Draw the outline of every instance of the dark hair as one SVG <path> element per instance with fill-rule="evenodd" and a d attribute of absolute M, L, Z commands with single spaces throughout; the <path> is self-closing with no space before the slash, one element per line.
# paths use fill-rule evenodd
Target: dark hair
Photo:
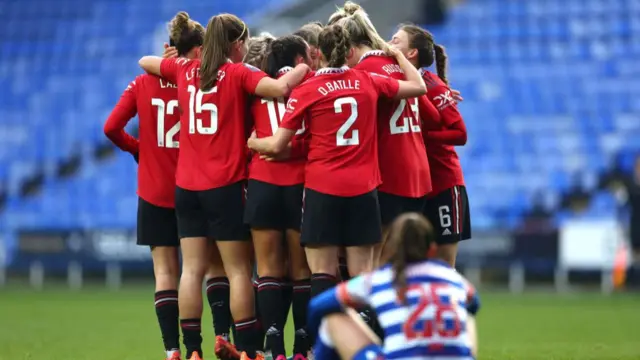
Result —
<path fill-rule="evenodd" d="M 340 67 L 346 64 L 346 57 L 352 45 L 349 39 L 349 35 L 346 29 L 338 25 L 332 25 L 324 28 L 319 37 L 319 48 L 328 64 L 328 67 Z"/>
<path fill-rule="evenodd" d="M 409 24 L 405 24 L 400 27 L 401 30 L 407 33 L 409 40 L 409 47 L 418 50 L 418 63 L 419 67 L 430 67 L 435 60 L 437 76 L 446 84 L 448 84 L 447 73 L 447 57 L 444 46 L 436 44 L 433 36 L 430 32 L 415 25 Z"/>
<path fill-rule="evenodd" d="M 424 216 L 418 213 L 406 213 L 399 216 L 392 224 L 389 231 L 389 242 L 388 247 L 396 249 L 395 253 L 391 256 L 390 261 L 394 274 L 393 285 L 397 292 L 398 299 L 403 303 L 405 302 L 407 285 L 406 268 L 411 264 L 423 261 L 427 258 L 429 250 L 435 241 L 435 237 L 432 225 Z"/>
<path fill-rule="evenodd" d="M 293 35 L 299 36 L 305 40 L 310 46 L 318 47 L 318 38 L 320 33 L 323 29 L 323 26 L 318 22 L 312 22 L 302 26 L 300 29 L 293 33 Z"/>
<path fill-rule="evenodd" d="M 278 38 L 272 42 L 268 51 L 268 54 L 265 60 L 264 69 L 267 74 L 273 78 L 276 78 L 280 69 L 287 66 L 294 67 L 297 56 L 301 56 L 307 60 L 307 44 L 303 38 L 295 35 L 289 35 Z"/>
<path fill-rule="evenodd" d="M 247 42 L 247 46 L 248 50 L 243 60 L 243 62 L 254 66 L 263 69 L 265 60 L 272 42 L 276 40 L 274 36 L 267 32 L 263 32 L 258 36 L 254 37 L 250 37 Z"/>
<path fill-rule="evenodd" d="M 200 88 L 205 91 L 214 87 L 217 81 L 218 73 L 219 68 L 226 62 L 231 54 L 232 44 L 238 41 L 243 41 L 247 39 L 249 35 L 249 31 L 245 23 L 235 15 L 224 13 L 212 17 L 209 21 L 207 25 L 203 43 L 203 48 L 201 56 L 200 75 Z"/>
<path fill-rule="evenodd" d="M 360 10 L 364 10 L 360 5 L 355 3 L 351 1 L 346 1 L 342 8 L 338 8 L 330 17 L 327 23 L 327 26 L 333 25 L 343 18 L 347 17 L 354 14 L 355 12 Z"/>
<path fill-rule="evenodd" d="M 199 22 L 192 20 L 187 12 L 181 11 L 176 14 L 174 18 L 170 21 L 168 25 L 170 36 L 170 45 L 176 47 L 179 56 L 182 56 L 186 54 L 192 49 L 203 44 L 205 29 Z"/>

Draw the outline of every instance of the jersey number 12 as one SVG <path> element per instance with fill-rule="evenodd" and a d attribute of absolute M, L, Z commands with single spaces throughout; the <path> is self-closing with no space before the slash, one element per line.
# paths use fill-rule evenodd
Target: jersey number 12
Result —
<path fill-rule="evenodd" d="M 164 100 L 157 98 L 151 98 L 151 105 L 157 107 L 157 141 L 158 147 L 175 148 L 179 148 L 179 143 L 176 137 L 176 135 L 180 129 L 180 121 L 176 122 L 169 130 L 165 132 L 165 114 L 170 115 L 174 115 L 175 111 L 178 107 L 178 101 L 174 99 L 169 101 L 165 104 Z"/>

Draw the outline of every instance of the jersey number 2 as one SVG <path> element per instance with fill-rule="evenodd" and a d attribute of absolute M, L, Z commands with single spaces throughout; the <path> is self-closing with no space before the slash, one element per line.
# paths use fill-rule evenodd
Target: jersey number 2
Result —
<path fill-rule="evenodd" d="M 158 147 L 175 148 L 179 148 L 179 142 L 174 138 L 180 129 L 180 122 L 178 122 L 165 133 L 165 113 L 168 115 L 173 115 L 175 110 L 178 106 L 178 100 L 171 100 L 166 103 L 161 99 L 157 98 L 151 98 L 151 105 L 157 107 L 157 141 Z"/>
<path fill-rule="evenodd" d="M 347 132 L 351 129 L 358 117 L 358 105 L 356 99 L 352 97 L 345 97 L 343 98 L 339 98 L 334 101 L 334 110 L 336 114 L 340 114 L 343 112 L 342 105 L 350 105 L 351 109 L 351 114 L 338 130 L 336 136 L 336 144 L 339 146 L 352 146 L 359 145 L 359 132 L 357 129 L 353 129 L 350 137 L 346 137 Z"/>
<path fill-rule="evenodd" d="M 447 284 L 434 283 L 426 286 L 428 286 L 428 292 L 423 285 L 416 284 L 408 287 L 406 291 L 419 291 L 419 301 L 414 310 L 410 313 L 409 317 L 402 327 L 406 338 L 410 340 L 418 338 L 430 338 L 435 335 L 444 338 L 456 337 L 460 335 L 462 326 L 457 314 L 455 300 L 452 296 L 448 304 L 442 302 L 438 293 L 438 289 L 447 289 Z M 435 316 L 430 319 L 421 319 L 423 312 L 430 306 L 435 306 Z M 451 326 L 447 327 L 445 314 L 450 314 L 449 318 Z"/>

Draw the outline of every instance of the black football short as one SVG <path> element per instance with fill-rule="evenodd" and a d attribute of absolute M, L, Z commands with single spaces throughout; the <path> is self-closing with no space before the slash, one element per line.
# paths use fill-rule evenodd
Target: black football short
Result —
<path fill-rule="evenodd" d="M 371 245 L 381 242 L 381 221 L 377 190 L 353 197 L 342 197 L 322 193 L 306 188 L 304 192 L 304 208 L 302 226 L 301 243 L 305 246 L 329 245 L 345 247 Z"/>
<path fill-rule="evenodd" d="M 248 183 L 247 199 L 244 214 L 244 222 L 255 229 L 264 229 L 287 230 L 287 229 L 300 230 L 302 214 L 302 197 L 304 188 L 302 184 L 287 186 L 280 186 L 256 180 L 250 179 Z"/>
<path fill-rule="evenodd" d="M 228 241 L 249 240 L 249 230 L 243 221 L 245 194 L 245 182 L 243 181 L 222 187 L 200 191 L 192 191 L 176 187 L 176 211 L 178 222 L 178 229 L 180 238 L 195 237 L 208 237 L 216 241 Z"/>
<path fill-rule="evenodd" d="M 455 186 L 455 187 L 445 190 L 427 199 L 423 213 L 429 219 L 433 226 L 436 233 L 438 244 L 449 244 L 454 243 L 471 238 L 471 225 L 469 208 L 467 192 L 465 186 Z"/>
<path fill-rule="evenodd" d="M 404 213 L 409 212 L 416 212 L 421 213 L 426 203 L 426 196 L 415 198 L 405 197 L 379 191 L 378 196 L 380 206 L 381 218 L 383 226 L 387 226 L 391 224 L 395 218 Z"/>
<path fill-rule="evenodd" d="M 175 209 L 156 206 L 148 202 L 141 198 L 138 199 L 137 220 L 137 244 L 141 245 L 154 247 L 159 246 L 165 246 L 174 247 L 179 246 L 179 242 L 177 222 Z"/>

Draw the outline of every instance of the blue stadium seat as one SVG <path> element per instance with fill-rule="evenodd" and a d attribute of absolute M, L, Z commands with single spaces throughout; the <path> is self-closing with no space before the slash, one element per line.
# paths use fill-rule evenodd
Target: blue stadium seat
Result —
<path fill-rule="evenodd" d="M 560 195 L 569 189 L 577 176 L 587 189 L 595 189 L 597 176 L 618 156 L 625 169 L 632 166 L 634 153 L 640 151 L 640 84 L 636 80 L 640 72 L 640 0 L 538 0 L 520 1 L 486 0 L 467 2 L 453 9 L 448 23 L 431 29 L 436 39 L 447 47 L 450 58 L 452 86 L 462 91 L 466 100 L 460 106 L 469 130 L 469 144 L 459 150 L 468 186 L 474 228 L 512 227 L 518 225 L 520 216 L 540 200 L 551 210 L 559 205 Z M 46 0 L 21 0 L 7 3 L 3 10 L 7 21 L 0 23 L 0 82 L 9 85 L 0 100 L 0 183 L 7 181 L 11 197 L 2 224 L 36 227 L 134 227 L 136 202 L 136 168 L 130 156 L 122 153 L 103 163 L 95 163 L 90 152 L 103 140 L 102 123 L 128 82 L 141 72 L 135 63 L 140 55 L 160 50 L 157 40 L 166 37 L 165 24 L 178 10 L 185 10 L 203 24 L 218 12 L 232 12 L 251 19 L 252 9 L 283 5 L 287 1 L 257 0 L 218 2 L 158 0 L 67 0 L 59 3 Z M 51 176 L 58 161 L 74 153 L 81 153 L 84 161 L 79 175 L 69 180 L 56 180 L 48 176 L 40 196 L 22 201 L 16 198 L 20 181 L 42 168 Z M 616 205 L 607 194 L 596 193 L 588 213 L 594 215 L 612 211 Z M 558 223 L 575 215 L 563 212 L 557 215 Z"/>

